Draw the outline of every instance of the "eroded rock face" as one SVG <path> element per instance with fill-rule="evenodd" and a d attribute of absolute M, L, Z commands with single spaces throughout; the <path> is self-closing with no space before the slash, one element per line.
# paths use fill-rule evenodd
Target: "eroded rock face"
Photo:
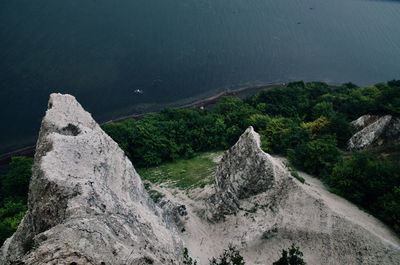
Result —
<path fill-rule="evenodd" d="M 43 120 L 37 145 L 32 178 L 29 191 L 28 210 L 16 233 L 4 243 L 0 253 L 0 264 L 180 264 L 182 246 L 173 226 L 163 218 L 163 214 L 159 208 L 155 206 L 145 190 L 140 178 L 131 163 L 118 146 L 99 126 L 71 95 L 51 94 L 49 103 L 49 107 Z"/>
<path fill-rule="evenodd" d="M 379 116 L 375 115 L 364 115 L 351 122 L 352 126 L 354 127 L 356 131 L 359 131 L 366 127 L 372 123 L 373 123 L 379 119 Z"/>
<path fill-rule="evenodd" d="M 165 199 L 162 199 L 158 204 L 164 212 L 165 215 L 167 220 L 168 220 L 172 223 L 177 227 L 179 231 L 183 232 L 185 229 L 185 224 L 189 217 L 186 209 L 186 205 L 178 204 L 174 203 L 169 200 Z"/>
<path fill-rule="evenodd" d="M 215 192 L 206 203 L 206 217 L 213 222 L 196 222 L 194 217 L 189 218 L 187 225 L 188 249 L 202 259 L 201 264 L 207 264 L 207 260 L 201 258 L 219 255 L 232 242 L 238 248 L 248 264 L 269 264 L 279 259 L 282 249 L 288 247 L 293 243 L 299 246 L 307 263 L 311 265 L 374 264 L 400 264 L 400 241 L 397 235 L 381 222 L 344 199 L 328 191 L 321 181 L 299 171 L 299 173 L 306 181 L 304 185 L 291 176 L 284 166 L 284 159 L 265 154 L 260 148 L 258 135 L 250 127 L 242 136 L 232 149 L 226 152 L 217 170 Z M 190 209 L 191 204 L 186 202 L 189 214 L 197 209 Z M 194 239 L 201 238 L 201 243 Z M 252 189 L 257 185 L 258 189 Z M 200 253 L 205 251 L 207 255 Z"/>
<path fill-rule="evenodd" d="M 282 167 L 279 163 L 275 163 L 274 158 L 261 150 L 261 145 L 260 136 L 254 131 L 253 127 L 249 127 L 241 136 L 237 142 L 232 148 L 225 152 L 221 161 L 217 168 L 215 182 L 216 193 L 210 197 L 207 215 L 210 220 L 222 220 L 227 215 L 236 213 L 240 206 L 239 200 L 250 197 L 265 191 L 272 187 L 282 176 L 288 174 L 287 170 Z"/>
<path fill-rule="evenodd" d="M 379 146 L 393 141 L 398 141 L 400 138 L 400 118 L 397 118 L 390 115 L 382 116 L 382 117 L 367 115 L 365 115 L 352 122 L 352 124 L 355 128 L 357 132 L 352 136 L 348 143 L 348 149 L 351 150 L 353 149 L 360 150 L 375 146 Z"/>

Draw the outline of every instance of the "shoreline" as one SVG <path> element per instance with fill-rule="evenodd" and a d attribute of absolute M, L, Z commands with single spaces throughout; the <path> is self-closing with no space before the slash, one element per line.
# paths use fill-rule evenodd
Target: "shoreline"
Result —
<path fill-rule="evenodd" d="M 228 90 L 221 92 L 216 95 L 202 99 L 194 101 L 194 102 L 175 107 L 172 108 L 184 109 L 188 109 L 205 108 L 216 103 L 223 97 L 228 96 L 232 96 L 236 97 L 245 92 L 253 90 L 257 91 L 270 89 L 276 87 L 284 87 L 289 83 L 276 83 L 274 84 L 269 84 L 247 87 L 243 87 L 238 89 L 232 90 Z M 33 157 L 35 153 L 36 144 L 5 153 L 0 155 L 0 166 L 4 166 L 9 164 L 12 156 L 24 156 Z M 100 125 L 102 125 L 113 122 L 122 122 L 128 119 L 134 118 L 135 119 L 139 119 L 145 115 L 150 114 L 159 113 L 157 112 L 147 112 L 147 113 L 128 115 L 124 116 L 101 123 Z M 334 88 L 339 87 L 336 85 L 327 85 Z"/>
<path fill-rule="evenodd" d="M 261 85 L 257 86 L 245 87 L 233 90 L 228 90 L 219 93 L 210 97 L 205 98 L 189 103 L 174 107 L 170 108 L 187 109 L 194 109 L 204 107 L 204 108 L 210 105 L 214 104 L 224 96 L 238 96 L 242 93 L 252 90 L 262 90 L 269 89 L 280 86 L 286 86 L 287 83 L 279 83 L 277 84 Z M 100 126 L 111 122 L 122 122 L 128 119 L 133 118 L 138 119 L 145 115 L 150 114 L 159 113 L 156 111 L 152 111 L 154 112 L 149 112 L 138 114 L 127 115 L 101 123 Z M 1 154 L 0 157 L 1 160 Z"/>

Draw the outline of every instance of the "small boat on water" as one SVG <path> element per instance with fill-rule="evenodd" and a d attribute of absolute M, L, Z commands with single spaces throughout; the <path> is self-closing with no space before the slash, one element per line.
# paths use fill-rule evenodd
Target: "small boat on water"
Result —
<path fill-rule="evenodd" d="M 133 91 L 135 92 L 133 93 L 138 94 L 143 94 L 143 90 L 137 89 Z"/>

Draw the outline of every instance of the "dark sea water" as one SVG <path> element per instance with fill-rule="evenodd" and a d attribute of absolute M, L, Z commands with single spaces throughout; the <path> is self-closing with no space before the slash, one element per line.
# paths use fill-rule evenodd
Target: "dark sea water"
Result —
<path fill-rule="evenodd" d="M 302 79 L 307 81 L 318 80 L 334 84 L 351 81 L 363 86 L 400 77 L 400 1 L 344 0 L 63 0 L 2 0 L 0 4 L 0 153 L 34 143 L 39 130 L 40 122 L 46 108 L 49 92 L 72 93 L 99 123 L 123 115 L 151 110 L 173 102 L 177 103 L 210 95 L 224 90 L 260 84 L 276 83 Z M 143 94 L 133 93 L 137 89 L 143 90 Z"/>

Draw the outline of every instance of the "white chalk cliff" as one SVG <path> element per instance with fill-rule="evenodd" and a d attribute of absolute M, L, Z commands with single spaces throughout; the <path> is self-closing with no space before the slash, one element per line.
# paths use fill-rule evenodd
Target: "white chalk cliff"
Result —
<path fill-rule="evenodd" d="M 47 111 L 43 120 L 37 145 L 32 177 L 29 191 L 28 210 L 15 234 L 5 242 L 0 252 L 0 264 L 97 264 L 179 264 L 179 260 L 182 255 L 182 245 L 173 228 L 165 219 L 162 212 L 153 202 L 145 190 L 141 180 L 131 163 L 118 146 L 100 127 L 71 95 L 51 94 Z"/>
<path fill-rule="evenodd" d="M 353 127 L 355 128 L 356 132 L 351 138 L 348 142 L 348 149 L 351 150 L 353 149 L 360 150 L 366 149 L 370 147 L 374 147 L 390 143 L 400 142 L 400 118 L 394 117 L 391 115 L 386 115 L 381 117 L 377 116 L 365 115 L 360 117 L 356 120 L 352 122 Z"/>
<path fill-rule="evenodd" d="M 287 170 L 280 164 L 274 162 L 274 158 L 270 155 L 262 151 L 260 147 L 261 145 L 260 136 L 256 133 L 252 127 L 249 127 L 240 137 L 236 144 L 224 153 L 220 163 L 217 168 L 215 182 L 216 193 L 209 198 L 208 217 L 211 221 L 216 221 L 223 220 L 226 214 L 235 214 L 240 208 L 239 199 L 244 199 L 265 191 L 272 188 L 281 178 L 287 174 Z"/>

